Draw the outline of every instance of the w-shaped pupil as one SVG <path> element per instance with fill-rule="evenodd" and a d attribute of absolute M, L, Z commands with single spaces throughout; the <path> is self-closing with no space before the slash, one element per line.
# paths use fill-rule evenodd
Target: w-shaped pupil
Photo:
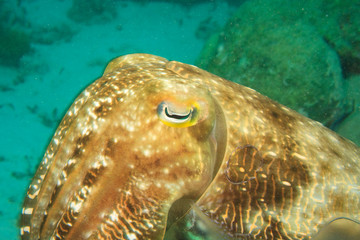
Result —
<path fill-rule="evenodd" d="M 168 108 L 169 107 L 165 107 L 165 113 L 167 117 L 176 119 L 181 120 L 183 120 L 189 118 L 191 114 L 191 109 L 188 114 L 184 115 L 177 114 L 171 113 L 169 113 Z"/>

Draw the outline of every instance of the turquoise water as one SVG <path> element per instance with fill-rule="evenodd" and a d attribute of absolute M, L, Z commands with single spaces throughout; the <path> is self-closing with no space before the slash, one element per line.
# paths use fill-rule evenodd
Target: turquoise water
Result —
<path fill-rule="evenodd" d="M 198 58 L 209 59 L 215 56 L 201 53 L 204 47 L 213 44 L 218 50 L 221 46 L 209 40 L 212 35 L 220 32 L 244 1 L 119 1 L 59 1 L 40 0 L 14 1 L 0 1 L 0 48 L 0 111 L 1 117 L 0 132 L 1 136 L 0 161 L 1 206 L 0 213 L 0 239 L 18 239 L 18 221 L 23 198 L 35 170 L 60 120 L 74 99 L 84 88 L 101 75 L 107 63 L 115 57 L 131 53 L 148 53 L 190 64 L 196 64 L 200 62 Z M 346 105 L 342 105 L 337 109 L 324 107 L 330 116 L 335 110 L 342 113 L 328 125 L 344 136 L 359 144 L 360 140 L 359 114 L 360 86 L 360 40 L 359 31 L 352 26 L 359 26 L 359 18 L 354 16 L 358 12 L 359 4 L 346 8 L 348 12 L 324 15 L 318 13 L 319 5 L 324 12 L 334 13 L 334 8 L 324 7 L 332 4 L 332 1 L 315 1 L 314 6 L 305 5 L 308 12 L 306 23 L 315 21 L 308 15 L 320 18 L 327 18 L 328 26 L 323 30 L 330 34 L 322 33 L 315 24 L 310 28 L 318 32 L 322 42 L 338 62 L 336 73 L 346 87 L 342 93 L 347 104 L 346 110 L 340 111 Z M 344 35 L 342 41 L 332 41 L 332 29 L 335 36 L 339 27 Z M 317 47 L 309 40 L 298 44 Z M 288 17 L 303 19 L 304 15 Z M 281 61 L 288 61 L 286 56 Z M 302 71 L 299 75 L 307 75 Z M 315 6 L 320 2 L 326 3 Z M 266 34 L 260 37 L 267 38 Z"/>
<path fill-rule="evenodd" d="M 18 234 L 18 222 L 22 201 L 33 174 L 45 151 L 50 139 L 63 115 L 74 99 L 85 87 L 101 75 L 107 63 L 112 59 L 121 55 L 140 52 L 155 54 L 171 59 L 193 64 L 211 31 L 222 26 L 235 9 L 224 2 L 214 3 L 195 3 L 191 6 L 161 1 L 150 2 L 144 1 L 51 1 L 47 0 L 19 1 L 1 1 L 0 12 L 3 21 L 1 35 L 2 53 L 0 87 L 1 134 L 0 167 L 1 200 L 0 219 L 0 239 L 16 239 Z M 87 2 L 100 3 L 104 8 L 92 8 Z M 73 2 L 81 8 L 73 6 Z"/>

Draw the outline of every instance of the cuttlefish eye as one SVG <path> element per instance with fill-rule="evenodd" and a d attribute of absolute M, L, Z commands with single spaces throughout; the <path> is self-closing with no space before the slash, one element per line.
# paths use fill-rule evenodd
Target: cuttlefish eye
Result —
<path fill-rule="evenodd" d="M 178 104 L 171 102 L 167 101 L 164 101 L 159 104 L 157 109 L 157 113 L 161 121 L 165 124 L 172 127 L 187 127 L 195 125 L 198 122 L 199 118 L 199 107 L 198 103 L 194 102 L 189 104 Z"/>

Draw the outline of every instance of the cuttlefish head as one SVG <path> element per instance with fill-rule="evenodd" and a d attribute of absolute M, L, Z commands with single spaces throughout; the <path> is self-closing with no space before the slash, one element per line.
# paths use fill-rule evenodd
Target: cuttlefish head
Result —
<path fill-rule="evenodd" d="M 206 87 L 196 82 L 191 82 L 166 67 L 166 60 L 156 56 L 135 54 L 115 59 L 108 65 L 103 76 L 87 88 L 77 99 L 69 110 L 59 127 L 29 188 L 23 208 L 21 234 L 24 239 L 162 239 L 166 229 L 169 215 L 175 202 L 192 200 L 196 201 L 210 184 L 220 166 L 224 153 L 224 143 L 226 138 L 225 123 L 222 112 Z M 190 208 L 189 204 L 177 204 L 176 214 L 184 214 Z"/>

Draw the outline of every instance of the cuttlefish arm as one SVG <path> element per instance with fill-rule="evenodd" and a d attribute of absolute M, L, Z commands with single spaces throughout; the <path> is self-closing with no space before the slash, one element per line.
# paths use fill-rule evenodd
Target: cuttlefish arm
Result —
<path fill-rule="evenodd" d="M 223 137 L 216 127 L 223 125 L 222 113 L 212 98 L 207 88 L 200 84 L 188 84 L 187 81 L 165 67 L 167 61 L 159 57 L 139 54 L 121 57 L 110 63 L 102 77 L 87 88 L 75 101 L 63 119 L 52 140 L 29 188 L 22 211 L 21 226 L 21 239 L 162 239 L 165 232 L 168 213 L 173 203 L 183 198 L 196 200 L 210 183 L 216 171 L 216 161 L 224 151 L 218 149 L 219 136 Z"/>
<path fill-rule="evenodd" d="M 268 239 L 307 239 L 318 233 L 322 226 L 339 217 L 359 220 L 360 171 L 359 162 L 360 151 L 356 146 L 315 122 L 300 115 L 248 88 L 225 80 L 192 66 L 146 54 L 133 54 L 115 59 L 108 65 L 103 76 L 87 88 L 75 101 L 55 133 L 28 191 L 22 211 L 21 226 L 21 239 L 162 239 L 170 224 L 175 225 L 171 234 L 185 234 L 176 230 L 177 225 L 191 214 L 209 229 L 215 229 L 227 238 Z M 194 228 L 189 227 L 188 232 L 194 232 Z"/>

